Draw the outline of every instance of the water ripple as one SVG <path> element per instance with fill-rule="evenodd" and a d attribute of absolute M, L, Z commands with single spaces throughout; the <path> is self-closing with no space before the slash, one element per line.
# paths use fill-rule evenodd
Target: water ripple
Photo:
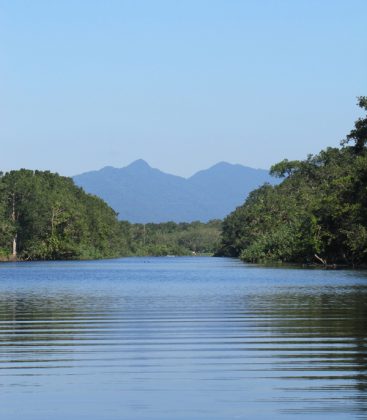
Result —
<path fill-rule="evenodd" d="M 0 412 L 5 419 L 130 419 L 168 419 L 291 418 L 296 415 L 302 418 L 367 418 L 367 278 L 362 272 L 272 269 L 248 267 L 233 260 L 209 258 L 158 259 L 131 259 L 100 262 L 27 263 L 17 266 L 3 265 L 0 269 Z"/>

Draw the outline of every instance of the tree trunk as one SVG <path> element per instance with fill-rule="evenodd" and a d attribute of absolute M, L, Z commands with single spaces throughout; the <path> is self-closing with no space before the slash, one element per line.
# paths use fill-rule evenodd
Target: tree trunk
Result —
<path fill-rule="evenodd" d="M 323 265 L 327 265 L 327 261 L 324 259 L 323 259 L 316 254 L 314 254 L 315 258 L 317 258 Z"/>
<path fill-rule="evenodd" d="M 17 255 L 17 235 L 15 235 L 13 239 L 13 245 L 12 249 L 13 247 L 12 255 L 15 259 Z"/>
<path fill-rule="evenodd" d="M 16 258 L 17 254 L 17 233 L 16 233 L 13 239 L 12 252 L 13 259 L 14 258 Z M 16 221 L 15 202 L 15 193 L 13 193 L 12 196 L 12 220 L 14 223 L 14 225 Z"/>

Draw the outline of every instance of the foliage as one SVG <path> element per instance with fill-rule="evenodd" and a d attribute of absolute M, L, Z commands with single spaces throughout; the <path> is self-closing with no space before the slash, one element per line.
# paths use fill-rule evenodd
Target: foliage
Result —
<path fill-rule="evenodd" d="M 132 255 L 182 255 L 205 254 L 213 254 L 219 245 L 221 226 L 221 221 L 214 220 L 207 223 L 196 222 L 188 223 L 179 223 L 169 222 L 156 224 L 152 223 L 144 224 L 131 224 L 127 222 L 121 222 L 123 229 L 123 235 L 128 241 Z"/>
<path fill-rule="evenodd" d="M 271 167 L 271 174 L 283 178 L 283 182 L 276 186 L 265 185 L 252 192 L 243 205 L 239 207 L 224 220 L 221 244 L 218 255 L 239 256 L 246 261 L 256 262 L 268 260 L 290 262 L 306 262 L 341 263 L 353 265 L 367 264 L 367 116 L 356 121 L 354 128 L 342 143 L 343 148 L 329 148 L 314 156 L 310 155 L 303 161 L 283 161 Z M 367 97 L 361 97 L 358 104 L 367 111 Z M 355 141 L 351 146 L 347 143 L 351 141 Z"/>
<path fill-rule="evenodd" d="M 100 198 L 87 194 L 73 183 L 72 179 L 48 172 L 36 171 L 22 169 L 4 174 L 0 174 L 0 260 L 20 258 L 29 260 L 40 259 L 88 259 L 135 255 L 191 255 L 195 253 L 213 253 L 218 246 L 220 234 L 221 221 L 213 221 L 206 224 L 198 222 L 177 224 L 172 222 L 157 224 L 135 225 L 117 220 L 117 214 Z M 16 254 L 12 255 L 14 243 Z"/>
<path fill-rule="evenodd" d="M 12 242 L 15 241 L 18 257 L 25 259 L 62 259 L 110 257 L 120 255 L 124 246 L 115 212 L 99 198 L 85 193 L 81 188 L 76 187 L 71 179 L 48 172 L 35 171 L 22 169 L 18 171 L 12 171 L 1 176 L 0 181 L 0 253 L 3 257 L 12 253 Z"/>

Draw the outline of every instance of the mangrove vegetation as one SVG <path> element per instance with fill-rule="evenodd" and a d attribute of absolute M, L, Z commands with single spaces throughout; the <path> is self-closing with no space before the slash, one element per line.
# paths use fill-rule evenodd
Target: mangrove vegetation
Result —
<path fill-rule="evenodd" d="M 334 264 L 359 265 L 367 265 L 367 117 L 357 119 L 354 127 L 339 148 L 328 148 L 315 155 L 309 155 L 304 161 L 294 161 L 284 160 L 271 168 L 271 174 L 284 179 L 279 185 L 273 186 L 266 184 L 251 193 L 243 205 L 237 208 L 224 220 L 221 245 L 217 254 L 238 257 L 249 262 L 277 261 L 282 262 Z M 363 110 L 367 111 L 367 97 L 359 97 L 358 104 Z"/>
<path fill-rule="evenodd" d="M 198 222 L 188 223 L 134 224 L 118 221 L 116 212 L 101 199 L 96 196 L 85 193 L 83 189 L 75 185 L 72 179 L 47 171 L 37 171 L 23 169 L 0 174 L 0 260 L 43 260 L 66 259 L 90 259 L 137 255 L 191 255 L 199 253 L 212 254 L 219 245 L 221 221 L 213 221 L 206 224 Z"/>
<path fill-rule="evenodd" d="M 134 224 L 118 220 L 116 212 L 97 196 L 88 194 L 81 188 L 75 185 L 72 179 L 47 171 L 21 170 L 0 174 L 0 260 L 89 259 L 139 255 L 183 255 L 212 254 L 235 257 L 250 262 L 320 263 L 324 264 L 367 265 L 367 115 L 357 120 L 354 127 L 338 148 L 328 148 L 315 155 L 310 155 L 303 161 L 290 161 L 286 159 L 272 166 L 270 173 L 283 181 L 276 185 L 266 184 L 250 193 L 244 204 L 236 209 L 222 221 L 182 223 Z M 357 104 L 367 112 L 367 97 L 360 97 Z"/>

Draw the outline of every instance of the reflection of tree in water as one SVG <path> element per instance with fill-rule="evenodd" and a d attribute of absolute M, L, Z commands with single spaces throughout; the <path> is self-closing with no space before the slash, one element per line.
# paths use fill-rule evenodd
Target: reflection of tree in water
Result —
<path fill-rule="evenodd" d="M 320 402 L 325 395 L 325 391 L 332 390 L 338 393 L 350 396 L 357 404 L 357 410 L 367 413 L 367 405 L 367 287 L 361 286 L 355 286 L 346 288 L 331 287 L 325 292 L 315 289 L 300 289 L 263 296 L 261 303 L 253 308 L 257 315 L 267 319 L 267 326 L 271 328 L 273 340 L 280 339 L 287 350 L 280 358 L 285 362 L 278 362 L 284 369 L 284 379 L 300 379 L 308 382 L 307 388 L 320 392 Z M 286 391 L 292 391 L 292 381 L 286 387 Z M 297 348 L 291 348 L 295 343 L 302 346 Z M 354 388 L 353 394 L 347 392 Z"/>

